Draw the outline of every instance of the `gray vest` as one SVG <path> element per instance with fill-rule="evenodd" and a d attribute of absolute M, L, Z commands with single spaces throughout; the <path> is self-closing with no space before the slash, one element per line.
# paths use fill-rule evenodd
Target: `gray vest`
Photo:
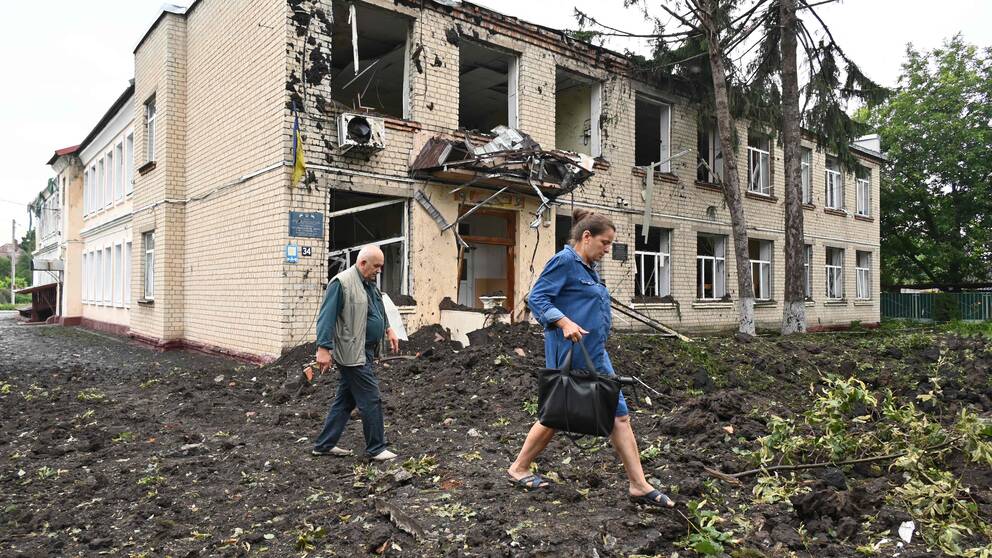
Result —
<path fill-rule="evenodd" d="M 363 279 L 356 266 L 354 265 L 334 276 L 332 281 L 336 280 L 340 282 L 343 300 L 343 308 L 337 319 L 334 335 L 334 345 L 333 356 L 336 363 L 343 366 L 360 366 L 366 363 L 365 353 L 366 337 L 366 330 L 369 300 L 363 283 Z"/>

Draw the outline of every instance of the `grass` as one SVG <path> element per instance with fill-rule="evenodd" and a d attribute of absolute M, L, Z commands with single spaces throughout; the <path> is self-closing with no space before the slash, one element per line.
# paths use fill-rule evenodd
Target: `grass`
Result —
<path fill-rule="evenodd" d="M 965 336 L 983 336 L 987 338 L 992 338 L 992 321 L 981 321 L 983 322 L 957 320 L 941 324 L 937 327 L 942 331 Z"/>

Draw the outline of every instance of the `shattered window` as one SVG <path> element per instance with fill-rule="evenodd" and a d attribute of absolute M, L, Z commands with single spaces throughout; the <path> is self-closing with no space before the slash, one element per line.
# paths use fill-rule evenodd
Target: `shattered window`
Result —
<path fill-rule="evenodd" d="M 720 299 L 727 295 L 726 288 L 725 251 L 726 237 L 721 235 L 699 234 L 697 238 L 697 291 L 696 298 L 702 300 L 711 300 Z"/>
<path fill-rule="evenodd" d="M 635 225 L 635 297 L 663 297 L 671 295 L 671 229 L 665 229 L 657 227 L 649 227 L 647 239 L 643 235 L 643 229 L 642 225 Z"/>
<path fill-rule="evenodd" d="M 555 99 L 556 104 L 555 119 L 556 149 L 586 154 L 594 157 L 600 155 L 599 119 L 600 111 L 600 84 L 592 79 L 571 72 L 557 67 Z"/>
<path fill-rule="evenodd" d="M 332 4 L 334 10 L 331 60 L 332 84 L 332 99 L 346 106 L 350 110 L 365 108 L 381 114 L 402 118 L 407 117 L 407 39 L 410 27 L 410 20 L 400 15 L 359 3 L 354 4 L 354 20 L 350 19 L 349 4 L 337 1 Z M 308 54 L 307 67 L 318 70 L 321 63 Z M 354 24 L 357 32 L 357 49 L 352 41 Z"/>
<path fill-rule="evenodd" d="M 406 228 L 407 205 L 405 199 L 348 192 L 335 191 L 332 196 L 330 210 L 330 246 L 328 280 L 357 262 L 358 251 L 367 244 L 377 244 L 384 253 L 384 267 L 377 280 L 380 290 L 393 296 L 406 293 L 406 249 L 407 245 Z"/>
<path fill-rule="evenodd" d="M 772 276 L 772 241 L 749 238 L 748 243 L 754 293 L 757 300 L 771 300 Z"/>
<path fill-rule="evenodd" d="M 669 161 L 671 140 L 670 136 L 671 116 L 671 106 L 665 103 L 644 96 L 638 95 L 635 102 L 635 166 L 646 166 L 665 161 L 661 166 L 655 168 L 660 172 L 671 172 L 671 166 Z"/>
<path fill-rule="evenodd" d="M 723 163 L 723 158 L 720 140 L 716 132 L 716 126 L 704 126 L 700 125 L 697 129 L 697 180 L 708 183 L 722 183 Z"/>
<path fill-rule="evenodd" d="M 488 132 L 500 124 L 516 128 L 517 80 L 517 55 L 463 39 L 459 43 L 459 128 Z"/>

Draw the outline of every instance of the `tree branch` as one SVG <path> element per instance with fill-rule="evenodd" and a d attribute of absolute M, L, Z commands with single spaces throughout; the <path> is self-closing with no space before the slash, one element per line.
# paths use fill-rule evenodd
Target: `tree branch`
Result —
<path fill-rule="evenodd" d="M 801 470 L 805 469 L 851 465 L 899 458 L 906 455 L 907 450 L 890 454 L 845 461 L 820 462 L 809 464 L 787 465 L 780 465 L 749 470 L 731 474 L 706 467 L 703 469 L 710 475 L 725 481 L 739 483 L 740 478 L 764 472 Z M 922 453 L 938 451 L 949 447 L 962 438 L 956 437 L 943 443 L 922 449 Z"/>

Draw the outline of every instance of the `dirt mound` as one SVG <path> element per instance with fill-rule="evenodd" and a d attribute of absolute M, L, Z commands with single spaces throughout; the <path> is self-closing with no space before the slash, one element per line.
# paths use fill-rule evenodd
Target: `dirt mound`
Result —
<path fill-rule="evenodd" d="M 314 357 L 313 343 L 297 347 L 270 366 L 258 368 L 187 353 L 159 353 L 67 329 L 0 330 L 0 354 L 9 359 L 0 380 L 0 555 L 252 555 L 265 549 L 269 555 L 506 556 L 573 556 L 686 555 L 677 542 L 692 531 L 680 513 L 651 513 L 631 507 L 620 463 L 605 440 L 586 452 L 557 436 L 537 462 L 538 471 L 555 481 L 550 490 L 525 493 L 511 488 L 504 475 L 536 417 L 536 371 L 545 365 L 540 327 L 502 324 L 471 333 L 473 344 L 464 348 L 438 326 L 421 329 L 401 346 L 406 359 L 384 360 L 377 365 L 391 448 L 402 456 L 392 464 L 370 464 L 364 459 L 360 420 L 352 421 L 339 445 L 356 450 L 353 458 L 314 458 L 308 453 L 337 386 L 335 371 L 291 392 L 293 374 Z M 754 477 L 739 486 L 723 485 L 704 474 L 704 466 L 730 472 L 752 467 L 745 455 L 767 431 L 767 417 L 801 415 L 822 376 L 851 370 L 874 389 L 889 387 L 913 401 L 919 393 L 941 392 L 933 420 L 946 420 L 964 406 L 988 413 L 990 354 L 986 341 L 948 336 L 897 337 L 875 334 L 806 336 L 786 340 L 715 338 L 688 343 L 646 335 L 614 335 L 608 349 L 617 372 L 638 376 L 655 390 L 627 391 L 645 473 L 679 503 L 706 500 L 727 520 L 717 527 L 735 531 L 734 556 L 858 556 L 857 547 L 875 543 L 884 529 L 895 529 L 910 517 L 884 499 L 897 476 L 884 466 L 800 471 L 792 482 L 803 491 L 771 504 L 753 501 Z M 992 515 L 991 472 L 962 457 L 951 465 L 984 517 Z M 931 556 L 917 537 L 903 550 L 905 556 Z"/>

